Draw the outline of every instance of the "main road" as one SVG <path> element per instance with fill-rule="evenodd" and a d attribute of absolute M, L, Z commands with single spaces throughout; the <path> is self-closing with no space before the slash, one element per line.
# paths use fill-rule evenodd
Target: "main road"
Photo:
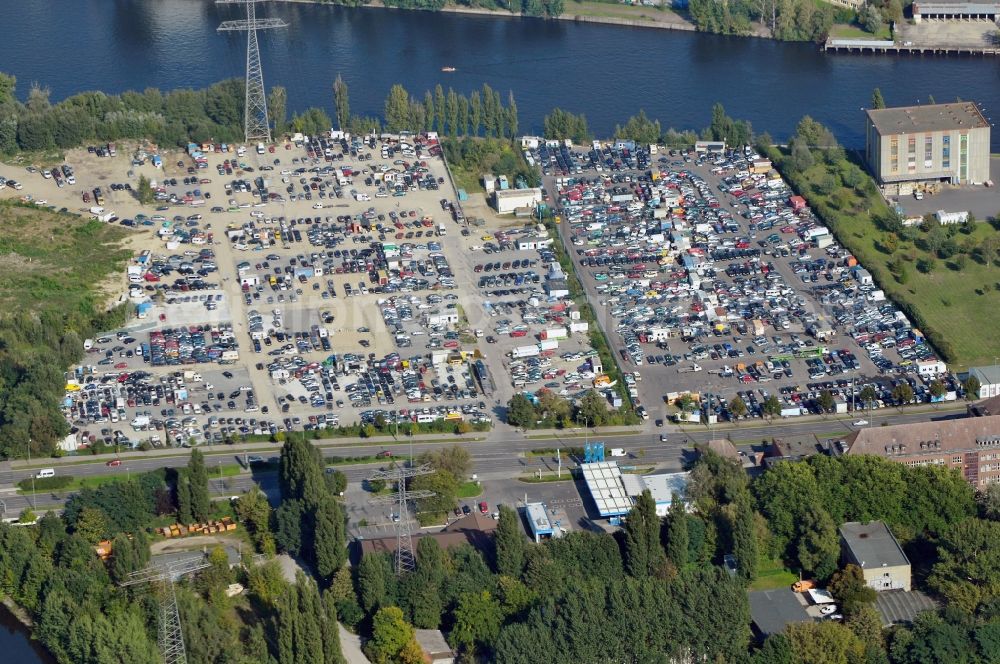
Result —
<path fill-rule="evenodd" d="M 847 434 L 856 429 L 848 418 L 815 417 L 711 429 L 700 426 L 678 428 L 633 430 L 617 433 L 575 430 L 542 438 L 534 438 L 501 424 L 483 440 L 472 441 L 457 439 L 453 444 L 468 448 L 472 458 L 473 471 L 483 480 L 517 478 L 537 471 L 555 469 L 555 455 L 529 454 L 535 448 L 580 447 L 587 440 L 604 440 L 608 447 L 623 447 L 633 463 L 664 469 L 680 469 L 689 458 L 694 445 L 715 438 L 728 438 L 738 446 L 751 446 L 773 438 L 800 439 L 812 437 L 829 438 Z M 227 477 L 220 477 L 222 467 L 245 463 L 247 454 L 276 458 L 280 447 L 272 444 L 256 444 L 227 449 L 223 446 L 205 448 L 212 492 L 219 496 L 240 494 L 256 483 L 273 498 L 278 498 L 275 472 L 247 472 Z M 78 478 L 139 473 L 163 468 L 185 466 L 188 452 L 179 451 L 175 456 L 123 456 L 121 465 L 112 467 L 106 464 L 114 455 L 95 456 L 93 461 L 76 461 L 55 466 L 58 472 Z M 66 492 L 38 493 L 33 497 L 19 494 L 12 485 L 37 473 L 38 463 L 26 468 L 20 462 L 0 474 L 0 511 L 6 510 L 6 516 L 14 515 L 27 507 L 61 507 L 67 496 Z M 400 440 L 367 444 L 335 445 L 320 443 L 326 456 L 371 456 L 387 451 L 398 457 L 442 448 L 442 441 L 427 442 Z M 870 417 L 873 425 L 909 423 L 964 415 L 964 407 L 934 409 L 884 410 Z M 337 465 L 351 483 L 359 483 L 387 461 L 375 463 Z M 661 432 L 668 436 L 667 442 L 659 442 Z"/>

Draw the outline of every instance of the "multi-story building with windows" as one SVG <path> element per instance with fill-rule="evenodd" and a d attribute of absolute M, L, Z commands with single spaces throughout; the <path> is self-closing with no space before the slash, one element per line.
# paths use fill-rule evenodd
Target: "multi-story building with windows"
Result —
<path fill-rule="evenodd" d="M 873 176 L 888 195 L 909 193 L 913 188 L 933 183 L 980 184 L 989 180 L 990 124 L 974 102 L 954 103 L 867 110 L 866 159 Z"/>
<path fill-rule="evenodd" d="M 858 430 L 845 439 L 847 455 L 867 454 L 876 455 L 911 466 L 926 465 L 939 465 L 958 469 L 973 487 L 982 491 L 991 483 L 1000 482 L 1000 416 L 986 416 L 865 428 Z"/>

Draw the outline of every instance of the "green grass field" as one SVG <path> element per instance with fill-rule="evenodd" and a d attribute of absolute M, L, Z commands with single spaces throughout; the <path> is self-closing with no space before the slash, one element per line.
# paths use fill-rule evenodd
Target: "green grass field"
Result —
<path fill-rule="evenodd" d="M 770 559 L 771 560 L 763 559 L 758 562 L 757 577 L 748 589 L 752 591 L 763 590 L 770 590 L 785 587 L 789 587 L 798 580 L 798 575 L 787 569 L 780 560 Z"/>
<path fill-rule="evenodd" d="M 992 364 L 998 350 L 996 331 L 1000 325 L 1000 266 L 986 264 L 977 250 L 985 238 L 1000 239 L 1000 235 L 991 223 L 980 221 L 966 229 L 954 224 L 937 231 L 956 251 L 947 259 L 928 250 L 929 232 L 921 227 L 906 228 L 891 233 L 875 222 L 889 211 L 868 175 L 863 174 L 862 184 L 851 189 L 841 184 L 831 191 L 817 184 L 832 175 L 839 184 L 843 176 L 857 177 L 858 167 L 844 160 L 832 165 L 817 157 L 816 163 L 802 173 L 792 173 L 785 167 L 783 173 L 806 198 L 810 205 L 827 224 L 840 242 L 872 273 L 877 283 L 887 295 L 914 315 L 910 319 L 928 338 L 954 369 L 963 370 L 978 364 Z"/>
<path fill-rule="evenodd" d="M 831 27 L 829 37 L 835 39 L 881 40 L 892 40 L 892 35 L 888 25 L 883 25 L 879 32 L 874 34 L 866 31 L 857 25 L 853 24 L 835 24 Z"/>
<path fill-rule="evenodd" d="M 482 494 L 482 487 L 478 482 L 469 481 L 460 485 L 456 496 L 460 499 L 472 498 L 477 497 Z"/>

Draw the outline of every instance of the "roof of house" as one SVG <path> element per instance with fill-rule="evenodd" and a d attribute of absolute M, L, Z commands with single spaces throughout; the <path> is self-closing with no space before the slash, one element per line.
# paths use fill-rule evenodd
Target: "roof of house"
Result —
<path fill-rule="evenodd" d="M 498 199 L 509 198 L 518 198 L 522 197 L 541 198 L 541 188 L 527 188 L 525 189 L 518 189 L 496 190 L 495 195 Z"/>
<path fill-rule="evenodd" d="M 868 117 L 880 135 L 902 134 L 924 132 L 945 131 L 959 129 L 986 128 L 990 126 L 977 105 L 972 102 L 958 102 L 956 103 L 934 104 L 866 110 Z"/>
<path fill-rule="evenodd" d="M 713 452 L 724 458 L 735 460 L 740 460 L 740 456 L 738 451 L 731 441 L 727 439 L 712 439 L 704 443 L 697 444 L 696 447 L 699 451 L 708 450 Z"/>
<path fill-rule="evenodd" d="M 996 396 L 980 400 L 968 406 L 968 410 L 970 414 L 976 417 L 983 417 L 995 415 L 1000 415 L 1000 396 Z"/>
<path fill-rule="evenodd" d="M 788 587 L 778 589 L 757 591 L 748 593 L 752 621 L 758 632 L 766 637 L 775 634 L 783 633 L 787 625 L 792 623 L 809 622 L 813 620 L 806 611 L 805 607 L 799 600 L 796 594 Z"/>
<path fill-rule="evenodd" d="M 875 606 L 883 620 L 883 624 L 887 626 L 894 624 L 912 622 L 917 615 L 924 611 L 935 611 L 938 607 L 934 600 L 919 591 L 888 590 L 876 593 Z"/>
<path fill-rule="evenodd" d="M 879 520 L 867 523 L 857 522 L 847 522 L 840 527 L 840 533 L 845 543 L 860 566 L 865 569 L 873 568 L 906 566 L 910 564 L 898 543 L 885 524 Z"/>
<path fill-rule="evenodd" d="M 478 549 L 484 549 L 497 526 L 497 522 L 493 518 L 474 512 L 449 524 L 441 532 L 416 534 L 412 536 L 414 552 L 416 550 L 418 540 L 424 537 L 430 537 L 436 540 L 442 548 L 448 549 L 467 543 Z M 394 535 L 381 538 L 364 539 L 359 541 L 361 556 L 379 552 L 395 553 L 397 547 L 397 539 Z"/>
<path fill-rule="evenodd" d="M 450 648 L 441 631 L 436 629 L 415 629 L 414 634 L 417 642 L 423 651 L 433 659 L 443 656 L 454 656 L 454 652 Z"/>
<path fill-rule="evenodd" d="M 859 429 L 845 439 L 849 447 L 847 454 L 870 454 L 889 457 L 928 454 L 938 451 L 954 451 L 974 449 L 984 446 L 1000 446 L 1000 416 L 991 416 L 911 423 Z"/>
<path fill-rule="evenodd" d="M 969 373 L 977 378 L 982 385 L 996 384 L 1000 383 L 1000 365 L 988 365 L 990 366 L 974 367 L 970 368 Z"/>

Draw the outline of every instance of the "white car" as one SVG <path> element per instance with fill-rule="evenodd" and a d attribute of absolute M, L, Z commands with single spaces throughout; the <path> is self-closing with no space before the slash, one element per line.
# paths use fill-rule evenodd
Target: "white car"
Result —
<path fill-rule="evenodd" d="M 859 419 L 853 423 L 854 426 L 859 427 L 867 426 L 869 423 L 868 421 L 863 419 Z"/>
<path fill-rule="evenodd" d="M 835 613 L 837 610 L 837 606 L 834 604 L 828 604 L 821 607 L 820 611 L 822 615 L 827 615 Z"/>

